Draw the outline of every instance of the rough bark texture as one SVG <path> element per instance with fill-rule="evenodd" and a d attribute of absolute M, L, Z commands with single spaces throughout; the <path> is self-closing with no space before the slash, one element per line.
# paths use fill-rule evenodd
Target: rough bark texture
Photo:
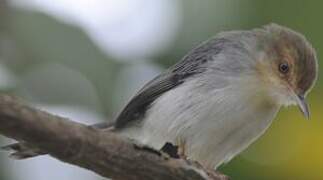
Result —
<path fill-rule="evenodd" d="M 111 132 L 99 130 L 71 121 L 65 118 L 59 117 L 30 107 L 15 98 L 3 94 L 0 98 L 0 134 L 20 141 L 24 141 L 38 148 L 47 152 L 53 157 L 65 162 L 82 167 L 108 178 L 112 178 L 116 180 L 198 180 L 203 180 L 207 179 L 216 180 L 222 180 L 228 178 L 215 172 L 204 169 L 196 163 L 194 163 L 179 159 L 173 159 L 168 157 L 162 153 L 146 147 L 135 144 L 129 140 L 120 137 Z"/>

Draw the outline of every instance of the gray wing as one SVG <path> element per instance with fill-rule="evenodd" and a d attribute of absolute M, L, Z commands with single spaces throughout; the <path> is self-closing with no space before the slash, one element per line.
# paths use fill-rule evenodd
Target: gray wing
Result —
<path fill-rule="evenodd" d="M 222 39 L 212 39 L 204 43 L 194 49 L 186 56 L 180 61 L 164 73 L 158 76 L 144 86 L 128 103 L 117 117 L 115 123 L 115 129 L 122 128 L 127 126 L 129 122 L 133 122 L 141 119 L 142 116 L 144 116 L 146 111 L 149 107 L 151 103 L 164 93 L 172 89 L 181 84 L 188 78 L 205 71 L 205 64 L 209 61 L 213 59 L 214 55 L 218 54 L 223 48 L 223 44 L 226 42 Z"/>

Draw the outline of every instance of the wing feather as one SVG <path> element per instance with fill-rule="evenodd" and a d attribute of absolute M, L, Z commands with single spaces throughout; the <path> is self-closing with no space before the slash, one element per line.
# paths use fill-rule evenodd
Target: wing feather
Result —
<path fill-rule="evenodd" d="M 146 111 L 149 107 L 151 103 L 164 93 L 172 89 L 181 84 L 190 77 L 200 73 L 204 72 L 206 68 L 205 64 L 209 61 L 214 59 L 214 55 L 219 53 L 223 47 L 223 43 L 226 42 L 222 39 L 211 39 L 197 47 L 190 52 L 180 61 L 165 72 L 161 74 L 149 82 L 133 97 L 119 114 L 116 119 L 115 127 L 116 129 L 125 127 L 129 122 L 133 122 L 142 118 L 140 117 L 144 116 Z"/>

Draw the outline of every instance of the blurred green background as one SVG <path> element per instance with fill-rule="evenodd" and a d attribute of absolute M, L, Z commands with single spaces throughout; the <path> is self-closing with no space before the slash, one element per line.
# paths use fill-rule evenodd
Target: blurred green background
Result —
<path fill-rule="evenodd" d="M 50 1 L 46 0 L 14 0 L 10 1 L 0 0 L 0 92 L 15 94 L 38 107 L 54 113 L 70 117 L 85 123 L 92 123 L 111 119 L 138 88 L 163 70 L 183 57 L 188 50 L 220 31 L 236 29 L 251 29 L 272 22 L 287 26 L 304 34 L 317 50 L 319 60 L 323 50 L 323 33 L 322 14 L 323 1 L 313 0 L 273 0 L 269 1 L 255 0 L 157 0 L 153 1 L 145 0 L 65 0 Z M 322 113 L 323 83 L 320 75 L 318 81 L 308 98 L 311 109 L 311 120 L 305 120 L 296 108 L 284 108 L 265 135 L 240 155 L 227 164 L 221 166 L 220 171 L 236 180 L 271 179 L 316 180 L 323 179 L 323 126 Z M 0 179 L 79 179 L 102 179 L 102 178 L 74 167 L 64 165 L 46 157 L 21 162 L 9 160 L 6 153 L 1 153 Z M 3 138 L 3 144 L 9 140 Z"/>

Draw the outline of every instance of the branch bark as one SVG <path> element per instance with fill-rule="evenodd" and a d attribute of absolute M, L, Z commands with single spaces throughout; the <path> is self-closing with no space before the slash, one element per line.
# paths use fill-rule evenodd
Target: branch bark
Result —
<path fill-rule="evenodd" d="M 208 171 L 196 163 L 194 163 L 179 159 L 173 159 L 160 152 L 134 143 L 111 132 L 96 129 L 68 120 L 68 119 L 56 116 L 43 111 L 32 108 L 22 103 L 14 97 L 3 95 L 0 98 L 0 134 L 20 141 L 24 141 L 42 150 L 47 152 L 53 157 L 65 162 L 85 168 L 105 177 L 120 180 L 195 180 L 222 180 L 228 178 L 213 171 Z"/>

